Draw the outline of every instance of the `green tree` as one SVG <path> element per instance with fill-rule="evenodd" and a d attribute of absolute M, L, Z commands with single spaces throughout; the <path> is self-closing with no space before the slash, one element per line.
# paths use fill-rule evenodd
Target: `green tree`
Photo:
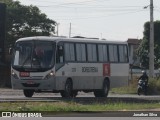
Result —
<path fill-rule="evenodd" d="M 21 5 L 19 1 L 7 0 L 0 0 L 0 2 L 1 2 L 5 3 L 7 7 L 6 14 L 6 39 L 8 44 L 14 43 L 17 39 L 22 37 L 37 36 L 48 36 L 54 34 L 55 28 L 55 21 L 48 18 L 47 17 L 45 14 L 41 13 L 41 12 L 38 7 L 30 5 L 30 6 Z"/>
<path fill-rule="evenodd" d="M 142 42 L 141 43 L 138 49 L 138 54 L 143 67 L 148 68 L 149 66 L 149 47 L 150 31 L 150 22 L 146 22 L 144 25 L 144 29 Z M 160 67 L 160 21 L 155 21 L 154 24 L 154 45 L 155 43 L 154 47 L 155 63 L 155 68 L 156 68 Z"/>

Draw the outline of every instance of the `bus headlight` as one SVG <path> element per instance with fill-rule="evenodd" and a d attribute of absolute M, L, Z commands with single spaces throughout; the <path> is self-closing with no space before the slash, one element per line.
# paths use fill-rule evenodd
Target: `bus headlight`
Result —
<path fill-rule="evenodd" d="M 55 76 L 54 71 L 51 71 L 49 74 L 48 73 L 44 79 L 48 79 L 54 76 L 54 74 Z"/>
<path fill-rule="evenodd" d="M 16 73 L 12 70 L 11 74 L 15 79 L 19 79 Z"/>

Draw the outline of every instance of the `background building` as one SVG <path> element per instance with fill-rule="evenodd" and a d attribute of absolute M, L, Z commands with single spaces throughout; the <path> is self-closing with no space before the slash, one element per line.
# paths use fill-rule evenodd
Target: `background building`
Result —
<path fill-rule="evenodd" d="M 140 59 L 137 55 L 137 50 L 140 44 L 141 40 L 137 39 L 130 38 L 126 41 L 128 42 L 129 52 L 129 61 L 130 65 L 136 66 L 140 66 Z"/>

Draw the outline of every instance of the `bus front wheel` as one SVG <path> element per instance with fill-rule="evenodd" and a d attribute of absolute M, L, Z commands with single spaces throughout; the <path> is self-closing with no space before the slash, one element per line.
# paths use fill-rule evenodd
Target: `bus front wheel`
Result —
<path fill-rule="evenodd" d="M 103 88 L 100 90 L 98 90 L 94 91 L 95 98 L 96 97 L 107 97 L 108 95 L 109 90 L 110 88 L 110 84 L 108 79 L 105 79 L 103 83 Z"/>
<path fill-rule="evenodd" d="M 68 98 L 73 97 L 72 92 L 73 86 L 72 85 L 72 81 L 69 79 L 68 79 L 65 84 L 65 90 L 61 91 L 61 96 L 63 97 L 67 97 Z"/>
<path fill-rule="evenodd" d="M 23 92 L 26 98 L 27 97 L 32 97 L 34 93 L 34 90 L 26 89 L 24 90 L 23 91 Z"/>

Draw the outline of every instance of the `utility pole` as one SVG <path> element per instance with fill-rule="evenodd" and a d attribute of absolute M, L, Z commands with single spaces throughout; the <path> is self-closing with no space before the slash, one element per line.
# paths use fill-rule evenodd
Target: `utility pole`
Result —
<path fill-rule="evenodd" d="M 55 23 L 57 24 L 57 36 L 59 36 L 59 23 Z"/>
<path fill-rule="evenodd" d="M 70 22 L 69 33 L 69 39 L 71 36 L 71 24 Z"/>
<path fill-rule="evenodd" d="M 150 45 L 149 49 L 150 47 L 149 60 L 149 77 L 154 77 L 154 26 L 153 11 L 153 0 L 150 0 L 150 38 L 149 47 Z"/>
<path fill-rule="evenodd" d="M 5 29 L 6 23 L 5 25 L 6 21 L 6 6 L 7 8 L 6 4 L 0 2 L 0 63 L 5 63 L 5 48 L 6 50 L 5 46 L 6 44 L 5 40 L 5 36 L 6 32 Z"/>
<path fill-rule="evenodd" d="M 59 36 L 59 24 L 61 23 L 58 23 L 55 21 L 54 20 L 55 24 L 55 35 Z"/>

